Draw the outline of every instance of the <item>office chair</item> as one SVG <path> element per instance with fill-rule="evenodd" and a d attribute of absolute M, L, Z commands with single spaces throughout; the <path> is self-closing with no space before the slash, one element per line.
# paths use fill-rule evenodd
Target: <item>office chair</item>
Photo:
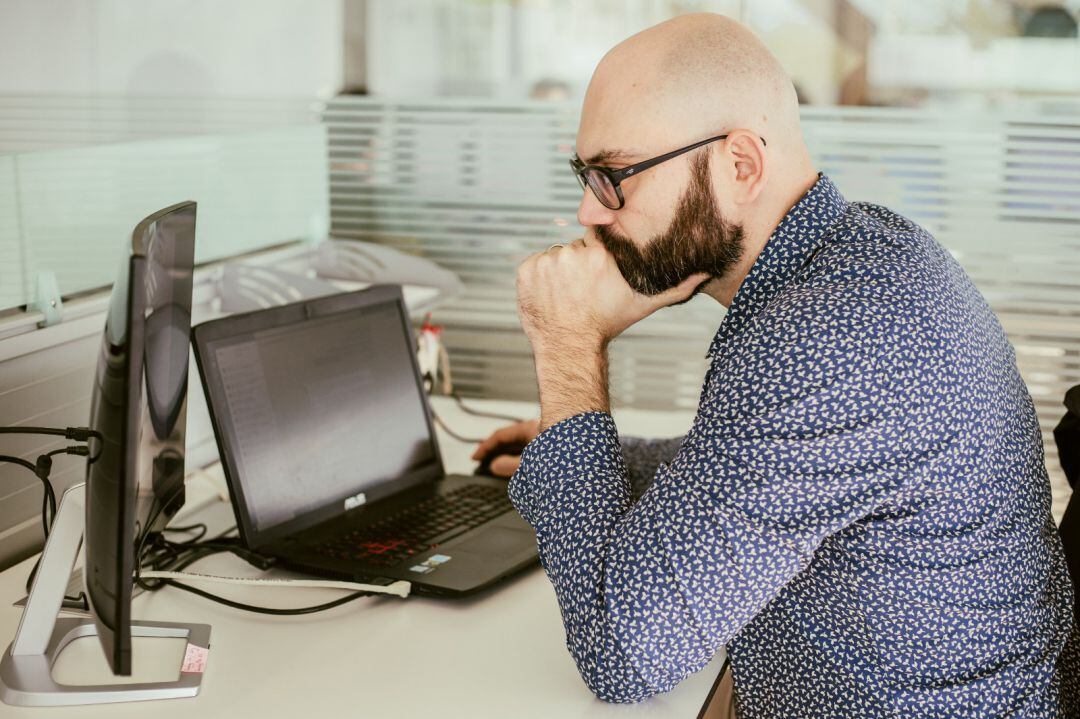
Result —
<path fill-rule="evenodd" d="M 1067 412 L 1054 430 L 1055 442 L 1058 448 L 1060 462 L 1070 485 L 1073 489 L 1073 493 L 1067 506 L 1059 529 L 1070 574 L 1075 589 L 1080 593 L 1080 494 L 1078 490 L 1080 475 L 1080 384 L 1070 389 L 1066 394 L 1064 402 Z M 1074 604 L 1074 616 L 1080 625 L 1080 598 Z"/>

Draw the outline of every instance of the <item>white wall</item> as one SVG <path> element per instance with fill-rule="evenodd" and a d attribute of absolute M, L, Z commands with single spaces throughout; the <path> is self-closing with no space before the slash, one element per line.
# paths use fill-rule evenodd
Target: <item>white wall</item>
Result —
<path fill-rule="evenodd" d="M 337 93 L 343 82 L 342 0 L 4 0 L 0 2 L 0 94 L 240 97 L 327 97 Z"/>

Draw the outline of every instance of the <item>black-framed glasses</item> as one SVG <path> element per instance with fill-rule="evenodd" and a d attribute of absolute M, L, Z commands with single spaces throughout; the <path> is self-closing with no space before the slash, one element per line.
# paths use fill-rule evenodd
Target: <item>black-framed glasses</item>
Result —
<path fill-rule="evenodd" d="M 582 162 L 575 152 L 570 161 L 570 165 L 582 189 L 590 188 L 602 205 L 613 210 L 621 209 L 625 203 L 620 185 L 622 181 L 668 160 L 710 143 L 728 138 L 728 133 L 694 143 L 690 145 L 620 169 L 614 169 L 596 165 L 588 165 Z M 766 141 L 761 137 L 763 145 Z"/>

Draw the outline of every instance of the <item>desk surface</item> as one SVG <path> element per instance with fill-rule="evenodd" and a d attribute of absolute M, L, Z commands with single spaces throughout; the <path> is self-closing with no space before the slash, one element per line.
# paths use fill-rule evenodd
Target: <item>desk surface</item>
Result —
<path fill-rule="evenodd" d="M 609 705 L 595 699 L 580 679 L 568 653 L 558 607 L 546 577 L 537 567 L 483 594 L 463 600 L 370 598 L 307 617 L 272 617 L 241 612 L 168 588 L 133 600 L 134 619 L 207 623 L 212 625 L 212 646 L 200 696 L 190 699 L 54 709 L 0 706 L 1 717 L 193 717 L 509 717 L 695 717 L 721 667 L 722 656 L 671 692 L 638 705 Z M 83 683 L 112 681 L 95 638 L 75 642 L 61 656 L 54 675 L 60 682 Z M 273 606 L 301 606 L 340 597 L 340 591 L 269 589 L 215 585 L 207 588 L 239 600 Z M 615 415 L 623 433 L 662 437 L 682 434 L 690 424 L 691 413 L 628 410 Z M 13 637 L 22 611 L 12 605 L 21 595 L 31 559 L 0 574 L 0 642 L 4 647 Z M 160 681 L 166 668 L 178 667 L 182 642 L 134 644 L 136 678 Z M 221 527 L 233 523 L 227 503 L 213 499 L 217 486 L 212 471 L 189 481 L 189 507 L 202 496 L 208 505 L 189 513 Z M 438 397 L 434 408 L 458 435 L 481 437 L 504 422 L 467 415 L 451 402 Z M 472 446 L 439 434 L 445 465 L 450 472 L 469 472 Z M 232 556 L 215 556 L 198 563 L 192 570 L 239 576 L 258 572 Z M 469 404 L 492 411 L 526 415 L 536 410 L 527 404 L 484 401 Z"/>

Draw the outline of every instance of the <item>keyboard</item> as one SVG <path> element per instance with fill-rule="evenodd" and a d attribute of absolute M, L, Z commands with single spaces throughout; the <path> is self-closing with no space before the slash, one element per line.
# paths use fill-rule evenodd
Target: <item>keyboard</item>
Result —
<path fill-rule="evenodd" d="M 316 553 L 337 559 L 359 561 L 378 566 L 391 567 L 416 554 L 427 551 L 512 509 L 505 488 L 482 485 L 466 485 L 442 495 L 437 495 L 382 519 L 343 534 L 331 541 L 312 548 Z"/>

